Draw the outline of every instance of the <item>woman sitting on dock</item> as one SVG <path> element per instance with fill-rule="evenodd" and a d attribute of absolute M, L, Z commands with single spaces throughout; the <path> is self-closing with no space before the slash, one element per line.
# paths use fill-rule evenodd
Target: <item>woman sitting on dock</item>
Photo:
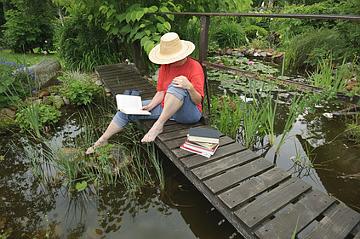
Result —
<path fill-rule="evenodd" d="M 94 152 L 95 148 L 106 144 L 109 138 L 123 129 L 129 121 L 144 119 L 158 119 L 152 127 L 141 140 L 142 143 L 152 142 L 162 131 L 165 122 L 170 119 L 180 123 L 194 123 L 199 121 L 202 115 L 202 100 L 204 96 L 204 75 L 202 67 L 199 62 L 189 57 L 195 48 L 195 45 L 189 41 L 180 40 L 177 33 L 171 32 L 163 35 L 160 40 L 160 44 L 156 45 L 149 53 L 149 58 L 151 62 L 161 65 L 159 69 L 156 95 L 150 100 L 145 100 L 142 102 L 144 110 L 150 111 L 152 115 L 128 115 L 118 111 L 104 133 L 85 153 L 90 154 Z"/>

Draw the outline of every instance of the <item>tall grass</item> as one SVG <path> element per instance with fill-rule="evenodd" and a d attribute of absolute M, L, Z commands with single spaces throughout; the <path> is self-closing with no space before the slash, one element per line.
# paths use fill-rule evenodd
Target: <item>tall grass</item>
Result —
<path fill-rule="evenodd" d="M 337 68 L 334 67 L 333 61 L 331 57 L 327 59 L 322 59 L 319 63 L 316 71 L 312 74 L 310 78 L 313 85 L 317 87 L 323 88 L 331 92 L 335 93 L 345 91 L 346 87 L 346 82 L 351 76 L 351 72 L 346 64 L 344 63 Z"/>

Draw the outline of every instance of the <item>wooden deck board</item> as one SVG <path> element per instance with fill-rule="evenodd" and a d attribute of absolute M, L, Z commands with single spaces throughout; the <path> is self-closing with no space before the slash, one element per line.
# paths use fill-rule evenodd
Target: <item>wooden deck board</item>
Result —
<path fill-rule="evenodd" d="M 283 212 L 279 214 L 272 220 L 267 223 L 256 231 L 256 235 L 261 238 L 265 239 L 280 238 L 286 238 L 293 233 L 293 232 L 296 227 L 296 231 L 300 231 L 313 221 L 328 207 L 336 201 L 332 198 L 329 198 L 328 195 L 316 190 L 313 190 L 303 198 L 294 204 L 289 204 L 284 208 Z"/>
<path fill-rule="evenodd" d="M 234 157 L 233 155 L 219 160 L 194 169 L 192 171 L 198 178 L 202 180 L 213 175 L 229 169 L 236 166 L 239 166 L 250 161 L 259 157 L 258 155 L 253 152 L 249 150 L 245 150 L 240 152 Z"/>
<path fill-rule="evenodd" d="M 222 147 L 219 147 L 218 149 L 212 157 L 208 158 L 199 155 L 195 155 L 188 157 L 187 157 L 180 159 L 183 164 L 188 168 L 190 169 L 199 166 L 203 165 L 209 162 L 214 161 L 220 158 L 234 154 L 240 151 L 245 150 L 245 148 L 239 144 L 234 142 L 234 143 L 226 145 Z"/>
<path fill-rule="evenodd" d="M 287 173 L 277 168 L 274 168 L 262 174 L 257 177 L 254 177 L 244 182 L 238 186 L 231 189 L 218 195 L 221 200 L 231 209 L 236 206 L 241 205 L 253 198 L 259 194 L 272 187 L 291 176 Z"/>
<path fill-rule="evenodd" d="M 278 187 L 271 191 L 263 197 L 259 198 L 237 211 L 235 213 L 243 222 L 251 228 L 255 226 L 278 210 L 286 205 L 303 193 L 310 189 L 312 187 L 296 178 L 292 178 Z"/>
<path fill-rule="evenodd" d="M 306 237 L 308 239 L 318 238 L 327 239 L 341 239 L 346 237 L 351 231 L 360 221 L 360 214 L 351 209 L 342 203 L 340 203 L 332 214 L 323 218 L 315 229 L 311 234 Z"/>
<path fill-rule="evenodd" d="M 205 185 L 209 187 L 210 190 L 214 193 L 218 193 L 218 192 L 236 184 L 238 184 L 246 179 L 247 179 L 264 171 L 273 167 L 273 164 L 263 158 L 260 158 L 256 160 L 241 166 L 233 168 L 219 175 L 204 181 Z"/>
<path fill-rule="evenodd" d="M 173 121 L 166 121 L 163 133 L 156 138 L 155 143 L 174 164 L 212 204 L 244 237 L 249 239 L 262 238 L 290 238 L 296 222 L 301 235 L 310 238 L 351 238 L 360 239 L 358 227 L 360 227 L 360 214 L 352 210 L 341 203 L 337 205 L 338 201 L 331 197 L 312 189 L 309 185 L 299 179 L 293 178 L 283 170 L 272 165 L 267 161 L 226 136 L 220 138 L 221 146 L 213 156 L 208 159 L 202 156 L 185 153 L 187 151 L 180 151 L 179 147 L 185 140 L 189 127 L 204 127 L 204 120 L 195 125 L 188 125 L 178 124 Z M 105 86 L 111 90 L 112 94 L 122 93 L 125 89 L 137 89 L 142 91 L 141 95 L 143 99 L 150 98 L 155 94 L 155 88 L 151 82 L 141 77 L 140 72 L 132 65 L 120 64 L 97 66 L 96 71 L 102 80 Z M 144 120 L 139 125 L 147 130 L 153 125 L 154 120 Z"/>

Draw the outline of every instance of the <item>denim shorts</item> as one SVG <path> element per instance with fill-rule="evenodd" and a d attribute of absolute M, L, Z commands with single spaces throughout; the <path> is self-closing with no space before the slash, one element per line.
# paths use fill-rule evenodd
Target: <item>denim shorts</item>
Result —
<path fill-rule="evenodd" d="M 173 95 L 180 100 L 183 101 L 183 105 L 181 107 L 170 119 L 180 123 L 189 124 L 198 122 L 201 118 L 202 115 L 200 111 L 191 99 L 189 94 L 187 90 L 177 87 L 176 88 L 172 83 L 168 88 L 166 93 Z M 163 109 L 161 103 L 151 110 L 151 115 L 128 115 L 123 113 L 119 111 L 114 115 L 113 121 L 118 127 L 123 128 L 129 121 L 144 120 L 158 119 Z M 144 106 L 150 103 L 151 100 L 145 100 L 141 102 L 143 106 Z"/>

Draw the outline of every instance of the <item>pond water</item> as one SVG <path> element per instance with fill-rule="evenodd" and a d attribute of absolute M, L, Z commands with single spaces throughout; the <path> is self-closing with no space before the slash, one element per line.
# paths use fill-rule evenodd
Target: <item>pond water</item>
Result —
<path fill-rule="evenodd" d="M 28 159 L 23 156 L 19 142 L 27 141 L 17 132 L 12 133 L 4 132 L 0 140 L 1 150 L 0 155 L 5 155 L 4 160 L 0 161 L 1 166 L 0 175 L 0 236 L 10 234 L 9 238 L 140 238 L 215 238 L 241 238 L 235 230 L 170 162 L 162 154 L 165 174 L 165 188 L 162 192 L 156 187 L 145 188 L 141 193 L 129 194 L 119 185 L 109 187 L 101 186 L 97 191 L 89 189 L 78 193 L 70 193 L 67 187 L 60 182 L 47 183 L 34 176 L 34 172 Z M 71 141 L 81 133 L 77 120 L 71 119 L 70 113 L 65 116 L 61 126 L 57 127 L 56 131 L 48 137 L 48 144 L 59 148 Z"/>
<path fill-rule="evenodd" d="M 130 238 L 134 239 L 153 238 L 196 238 L 213 239 L 224 238 L 235 239 L 241 237 L 236 231 L 166 158 L 162 155 L 165 177 L 165 188 L 162 192 L 156 187 L 145 188 L 141 193 L 129 194 L 119 185 L 109 187 L 101 186 L 97 191 L 90 189 L 77 193 L 70 193 L 65 185 L 57 181 L 47 184 L 34 175 L 30 161 L 24 157 L 19 143 L 27 140 L 18 132 L 2 132 L 0 140 L 0 155 L 4 156 L 0 163 L 0 236 L 10 234 L 9 238 Z M 291 172 L 316 188 L 334 196 L 360 212 L 360 147 L 349 142 L 343 135 L 346 120 L 343 116 L 330 119 L 324 117 L 323 113 L 346 108 L 347 104 L 340 101 L 330 101 L 318 106 L 313 112 L 303 112 L 297 119 L 288 135 L 276 161 L 280 167 Z M 71 141 L 80 134 L 81 130 L 78 121 L 72 117 L 71 112 L 63 115 L 63 119 L 54 132 L 48 133 L 47 140 L 49 145 L 59 148 Z M 239 94 L 240 96 L 251 97 L 242 86 L 249 86 L 250 82 L 236 77 L 231 84 L 225 81 L 219 82 L 216 73 L 209 76 L 212 94 L 221 94 L 225 91 Z M 262 89 L 263 94 L 286 94 L 279 101 L 279 113 L 276 128 L 278 141 L 281 135 L 282 125 L 286 116 L 287 92 L 291 95 L 296 93 L 277 87 L 252 82 L 253 86 Z M 274 161 L 274 148 L 258 146 L 255 151 L 270 161 Z M 228 87 L 233 84 L 240 86 L 232 92 Z M 268 72 L 277 72 L 262 66 L 258 68 Z"/>

